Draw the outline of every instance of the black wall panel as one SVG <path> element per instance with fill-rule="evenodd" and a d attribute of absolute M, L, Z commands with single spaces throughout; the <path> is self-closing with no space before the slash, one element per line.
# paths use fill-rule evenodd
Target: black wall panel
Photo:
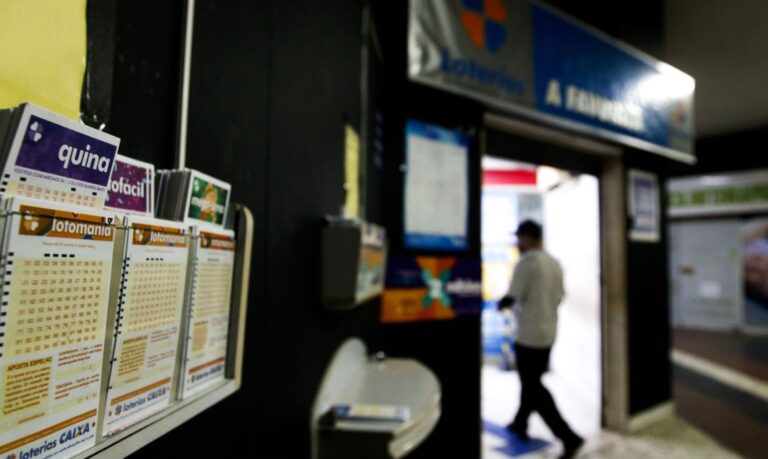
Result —
<path fill-rule="evenodd" d="M 666 205 L 664 199 L 663 183 L 666 177 L 665 169 L 675 166 L 673 162 L 662 157 L 634 150 L 627 150 L 625 157 L 625 165 L 627 169 L 633 168 L 658 173 L 662 203 L 660 242 L 654 243 L 627 241 L 627 295 L 629 334 L 628 338 L 629 356 L 629 406 L 631 416 L 671 399 L 671 366 L 669 357 L 670 339 L 669 279 L 668 278 L 668 241 L 666 229 Z"/>
<path fill-rule="evenodd" d="M 371 303 L 347 314 L 331 314 L 322 310 L 319 303 L 319 238 L 324 216 L 339 213 L 343 202 L 344 122 L 348 122 L 359 130 L 360 108 L 360 37 L 362 2 L 355 0 L 331 0 L 320 5 L 311 1 L 270 2 L 197 0 L 190 99 L 188 165 L 233 183 L 233 200 L 248 205 L 255 215 L 256 229 L 249 297 L 244 385 L 240 392 L 137 454 L 144 457 L 204 457 L 241 456 L 245 450 L 257 458 L 301 458 L 309 456 L 309 410 L 324 371 L 337 346 L 347 337 L 360 336 L 376 351 L 378 309 Z"/>
<path fill-rule="evenodd" d="M 130 1 L 118 1 L 115 40 L 114 63 L 110 116 L 106 123 L 109 132 L 121 138 L 120 153 L 138 159 L 153 162 L 157 168 L 169 168 L 173 166 L 173 155 L 176 145 L 176 132 L 178 120 L 180 65 L 182 40 L 183 2 L 179 0 L 157 2 L 148 0 Z"/>

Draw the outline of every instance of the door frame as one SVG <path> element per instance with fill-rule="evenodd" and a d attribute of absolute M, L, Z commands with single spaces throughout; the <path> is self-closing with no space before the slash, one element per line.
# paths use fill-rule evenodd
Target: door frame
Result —
<path fill-rule="evenodd" d="M 599 161 L 601 170 L 598 175 L 599 189 L 601 288 L 601 422 L 603 427 L 621 431 L 627 430 L 629 422 L 628 328 L 627 280 L 626 213 L 626 181 L 624 169 L 622 148 L 582 136 L 492 113 L 486 112 L 483 116 L 483 127 L 480 134 L 481 156 L 491 152 L 487 152 L 487 131 L 491 130 L 499 133 L 581 153 Z"/>

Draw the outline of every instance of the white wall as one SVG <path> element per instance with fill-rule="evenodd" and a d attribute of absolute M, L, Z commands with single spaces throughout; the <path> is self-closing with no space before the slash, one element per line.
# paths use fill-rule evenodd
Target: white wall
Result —
<path fill-rule="evenodd" d="M 584 399 L 589 401 L 593 409 L 591 413 L 585 413 L 585 418 L 590 418 L 595 430 L 599 428 L 601 365 L 601 345 L 600 322 L 601 313 L 599 199 L 598 181 L 595 177 L 583 175 L 568 181 L 544 195 L 544 233 L 546 250 L 561 262 L 564 270 L 566 293 L 565 302 L 560 306 L 558 337 L 553 351 L 552 364 L 555 371 L 566 375 Z"/>

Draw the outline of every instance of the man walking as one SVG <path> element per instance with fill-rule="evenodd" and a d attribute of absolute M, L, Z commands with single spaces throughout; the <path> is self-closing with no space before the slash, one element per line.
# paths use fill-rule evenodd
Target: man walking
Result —
<path fill-rule="evenodd" d="M 541 225 L 527 219 L 520 224 L 516 232 L 521 258 L 516 268 L 508 294 L 499 303 L 499 309 L 512 307 L 517 321 L 517 335 L 515 343 L 516 360 L 521 384 L 520 405 L 516 416 L 507 429 L 523 438 L 527 438 L 528 419 L 534 411 L 538 412 L 552 431 L 563 443 L 564 451 L 562 458 L 572 458 L 583 443 L 583 439 L 572 430 L 561 416 L 551 395 L 541 380 L 548 367 L 551 348 L 555 340 L 557 328 L 557 308 L 564 296 L 563 275 L 561 265 L 543 250 L 543 231 Z"/>

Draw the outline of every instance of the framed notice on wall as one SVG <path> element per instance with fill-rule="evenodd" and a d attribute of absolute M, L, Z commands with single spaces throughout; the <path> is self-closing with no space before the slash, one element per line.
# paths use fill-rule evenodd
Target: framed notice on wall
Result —
<path fill-rule="evenodd" d="M 468 151 L 471 137 L 466 134 L 413 120 L 408 120 L 406 128 L 406 168 L 404 202 L 404 246 L 413 249 L 461 250 L 467 249 L 468 201 Z"/>
<path fill-rule="evenodd" d="M 628 175 L 628 209 L 630 220 L 629 236 L 631 241 L 642 242 L 658 242 L 660 238 L 660 201 L 658 179 L 656 175 L 647 172 L 631 169 Z"/>

